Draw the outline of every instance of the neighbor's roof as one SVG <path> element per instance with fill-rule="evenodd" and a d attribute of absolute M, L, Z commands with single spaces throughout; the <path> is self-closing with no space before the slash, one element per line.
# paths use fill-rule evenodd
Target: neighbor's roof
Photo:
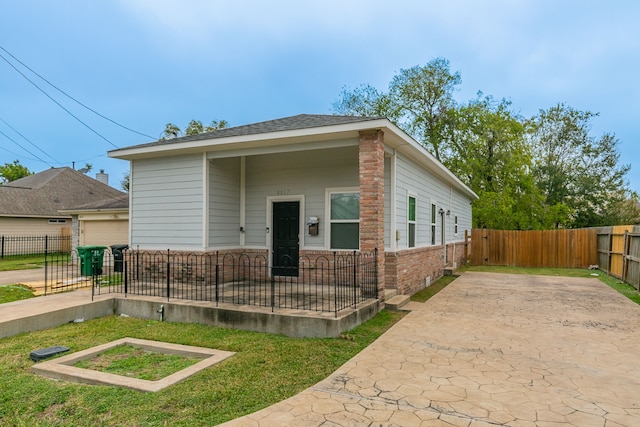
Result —
<path fill-rule="evenodd" d="M 116 197 L 112 197 L 105 199 L 85 203 L 60 210 L 63 213 L 75 213 L 101 211 L 128 211 L 129 205 L 129 194 L 123 193 Z"/>
<path fill-rule="evenodd" d="M 107 200 L 118 200 L 127 195 L 95 179 L 85 175 L 68 167 L 53 168 L 7 183 L 0 185 L 0 216 L 27 217 L 61 217 L 59 210 L 67 209 L 91 203 L 100 202 Z"/>

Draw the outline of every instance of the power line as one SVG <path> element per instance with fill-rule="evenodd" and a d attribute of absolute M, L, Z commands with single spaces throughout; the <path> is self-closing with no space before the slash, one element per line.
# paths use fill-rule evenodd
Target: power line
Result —
<path fill-rule="evenodd" d="M 0 130 L 0 134 L 4 136 L 11 141 L 28 153 L 33 156 L 40 161 L 52 167 L 54 166 L 50 164 L 50 163 L 44 160 L 37 155 L 27 149 L 21 145 L 7 134 Z"/>
<path fill-rule="evenodd" d="M 29 143 L 36 148 L 41 152 L 58 164 L 62 164 L 62 163 L 54 158 L 31 141 L 21 133 L 3 119 L 1 117 L 0 120 L 1 121 L 7 126 Z"/>
<path fill-rule="evenodd" d="M 98 132 L 80 119 L 72 113 L 66 108 L 30 79 L 22 72 L 16 67 L 4 56 L 0 53 L 0 57 L 6 62 L 17 72 L 24 78 L 28 81 L 35 87 L 52 101 L 80 123 L 99 137 L 114 147 L 119 149 L 119 147 Z"/>
<path fill-rule="evenodd" d="M 142 136 L 152 139 L 154 139 L 154 137 L 135 130 L 128 127 L 117 122 L 110 118 L 105 116 L 91 108 L 86 105 L 65 92 L 65 91 L 59 88 L 14 56 L 11 52 L 7 51 L 4 47 L 0 46 L 0 49 L 5 52 L 24 67 L 51 86 L 78 104 L 102 118 L 124 129 Z"/>
<path fill-rule="evenodd" d="M 38 159 L 31 158 L 17 153 L 10 150 L 4 147 L 0 146 L 0 149 L 5 151 L 11 154 L 16 156 L 17 158 L 21 158 L 33 161 L 38 161 Z"/>

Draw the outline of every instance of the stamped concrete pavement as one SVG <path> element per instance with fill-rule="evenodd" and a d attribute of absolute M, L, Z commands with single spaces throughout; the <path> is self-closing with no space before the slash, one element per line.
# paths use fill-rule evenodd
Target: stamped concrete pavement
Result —
<path fill-rule="evenodd" d="M 410 303 L 410 313 L 376 341 L 322 382 L 283 402 L 225 424 L 229 426 L 466 426 L 589 426 L 608 427 L 640 426 L 640 307 L 595 279 L 513 275 L 467 272 L 425 304 Z"/>

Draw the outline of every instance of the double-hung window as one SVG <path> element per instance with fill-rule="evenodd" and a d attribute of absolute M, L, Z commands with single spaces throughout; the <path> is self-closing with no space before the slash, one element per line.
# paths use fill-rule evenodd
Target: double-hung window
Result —
<path fill-rule="evenodd" d="M 408 243 L 408 247 L 416 247 L 416 197 L 411 195 L 408 196 L 407 223 Z"/>
<path fill-rule="evenodd" d="M 359 249 L 359 222 L 360 212 L 359 208 L 360 196 L 358 191 L 346 192 L 337 191 L 329 193 L 330 213 L 330 249 L 351 249 L 355 250 Z"/>
<path fill-rule="evenodd" d="M 434 245 L 436 244 L 436 205 L 432 203 L 431 208 L 431 244 Z"/>

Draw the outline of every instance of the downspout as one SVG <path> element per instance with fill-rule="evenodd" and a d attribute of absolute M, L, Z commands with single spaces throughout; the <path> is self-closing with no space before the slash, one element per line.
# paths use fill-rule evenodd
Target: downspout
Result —
<path fill-rule="evenodd" d="M 389 239 L 390 249 L 393 253 L 397 251 L 397 238 L 396 209 L 396 198 L 397 194 L 396 189 L 397 180 L 396 173 L 396 159 L 397 153 L 396 148 L 394 148 L 390 162 L 390 216 Z"/>
<path fill-rule="evenodd" d="M 453 251 L 452 258 L 453 258 L 452 262 L 452 266 L 455 270 L 456 258 L 456 245 L 455 247 L 456 241 L 456 236 L 454 235 L 452 239 L 453 244 L 453 248 L 452 253 Z M 448 212 L 451 212 L 452 204 L 452 187 L 450 186 L 449 208 Z M 455 223 L 454 226 L 455 228 Z"/>

